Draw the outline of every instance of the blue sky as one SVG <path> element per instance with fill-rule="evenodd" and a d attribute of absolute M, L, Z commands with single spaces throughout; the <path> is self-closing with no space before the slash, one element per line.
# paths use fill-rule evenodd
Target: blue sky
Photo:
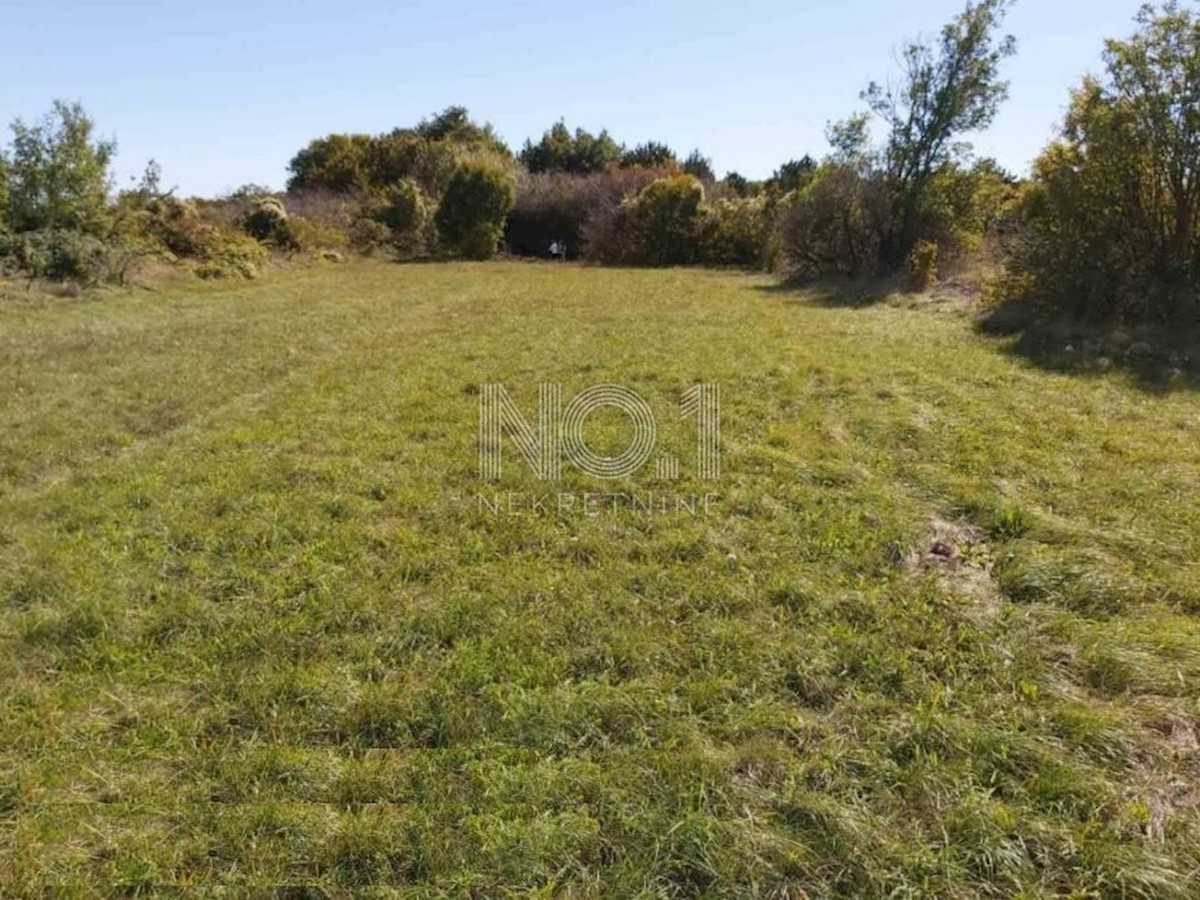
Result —
<path fill-rule="evenodd" d="M 165 182 L 188 194 L 213 194 L 249 181 L 282 187 L 289 158 L 311 138 L 334 131 L 382 132 L 453 104 L 466 105 L 476 119 L 489 120 L 515 149 L 559 118 L 594 131 L 604 127 L 626 144 L 657 138 L 683 153 L 698 146 L 718 169 L 762 178 L 787 158 L 825 153 L 824 125 L 859 108 L 857 93 L 871 79 L 894 73 L 894 53 L 906 38 L 935 31 L 962 7 L 962 0 L 815 0 L 743 0 L 739 3 L 531 2 L 404 3 L 219 0 L 185 3 L 144 0 L 0 0 L 0 123 L 39 117 L 55 98 L 81 99 L 104 133 L 119 140 L 118 177 L 122 185 L 153 156 L 163 167 Z M 1006 25 L 1019 41 L 1019 55 L 1007 65 L 1012 94 L 992 129 L 973 139 L 977 150 L 1023 172 L 1061 117 L 1069 89 L 1087 71 L 1099 71 L 1103 38 L 1130 34 L 1139 0 L 1019 0 Z"/>

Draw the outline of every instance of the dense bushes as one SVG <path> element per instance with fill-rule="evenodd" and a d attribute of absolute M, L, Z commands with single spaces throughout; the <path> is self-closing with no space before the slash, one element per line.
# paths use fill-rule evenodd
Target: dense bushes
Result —
<path fill-rule="evenodd" d="M 704 193 L 702 185 L 694 176 L 679 174 L 655 180 L 637 194 L 623 201 L 606 234 L 593 240 L 592 250 L 597 258 L 605 262 L 630 265 L 680 265 L 695 262 L 698 254 L 698 229 Z"/>
<path fill-rule="evenodd" d="M 112 238 L 114 218 L 107 196 L 111 181 L 108 168 L 115 148 L 112 142 L 96 139 L 94 125 L 79 105 L 56 102 L 48 115 L 32 125 L 19 120 L 13 123 L 10 154 L 0 157 L 0 201 L 4 201 L 0 222 L 0 267 L 27 277 L 70 281 L 83 285 L 96 284 L 124 270 L 122 248 Z"/>
<path fill-rule="evenodd" d="M 1157 9 L 1145 8 L 1139 16 L 1140 31 L 1126 41 L 1109 41 L 1105 55 L 1106 71 L 1103 79 L 1087 79 L 1073 95 L 1060 139 L 1049 146 L 1035 162 L 1032 182 L 1023 192 L 1016 208 L 1015 228 L 1008 238 L 1010 288 L 1014 285 L 1069 312 L 1098 318 L 1195 319 L 1200 311 L 1200 61 L 1200 18 L 1172 2 Z"/>
<path fill-rule="evenodd" d="M 716 201 L 702 209 L 699 224 L 697 258 L 706 264 L 724 266 L 738 266 L 747 268 L 770 267 L 770 256 L 772 240 L 772 222 L 769 208 L 765 198 L 727 198 Z"/>
<path fill-rule="evenodd" d="M 371 191 L 384 189 L 405 178 L 411 179 L 429 195 L 436 197 L 444 189 L 457 165 L 468 157 L 481 156 L 502 160 L 511 159 L 511 153 L 490 127 L 474 123 L 463 107 L 451 107 L 412 128 L 399 128 L 381 135 L 354 135 L 334 134 L 313 141 L 294 156 L 289 165 L 288 192 L 320 189 L 341 193 L 354 190 Z"/>
<path fill-rule="evenodd" d="M 119 265 L 119 258 L 113 247 L 97 237 L 78 231 L 48 228 L 0 236 L 0 261 L 7 268 L 26 277 L 71 282 L 84 286 L 92 286 L 108 279 Z"/>
<path fill-rule="evenodd" d="M 589 254 L 589 241 L 601 240 L 608 233 L 621 202 L 667 172 L 663 170 L 611 167 L 604 171 L 585 176 L 578 176 L 559 173 L 523 174 L 518 177 L 515 204 L 508 217 L 505 236 L 509 251 L 521 255 L 545 256 L 551 243 L 565 244 L 567 253 L 571 258 Z"/>
<path fill-rule="evenodd" d="M 973 160 L 961 138 L 991 122 L 1008 89 L 998 74 L 1014 43 L 998 33 L 1010 0 L 970 0 L 934 41 L 909 43 L 901 52 L 902 72 L 885 88 L 873 84 L 861 95 L 888 133 L 875 145 L 865 112 L 829 127 L 830 152 L 822 162 L 801 155 L 759 182 L 731 172 L 718 181 L 709 160 L 697 150 L 681 161 L 666 143 L 649 141 L 627 149 L 608 135 L 554 124 L 536 143 L 527 141 L 517 161 L 493 131 L 454 106 L 415 125 L 375 135 L 332 135 L 313 141 L 293 157 L 287 195 L 251 185 L 217 200 L 181 200 L 159 189 L 157 167 L 151 166 L 139 187 L 110 198 L 113 143 L 100 139 L 80 106 L 59 103 L 37 124 L 14 123 L 11 147 L 0 155 L 0 266 L 7 272 L 87 284 L 123 278 L 143 260 L 182 262 L 206 277 L 254 274 L 272 251 L 318 254 L 349 249 L 397 256 L 456 255 L 483 259 L 495 254 L 502 234 L 511 253 L 542 256 L 556 243 L 571 257 L 625 265 L 705 264 L 776 268 L 801 276 L 906 273 L 907 285 L 922 291 L 984 250 L 1004 261 L 988 297 L 1036 296 L 1071 314 L 1164 320 L 1200 314 L 1200 19 L 1173 1 L 1142 11 L 1137 35 L 1107 44 L 1104 77 L 1088 79 L 1075 91 L 1060 136 L 1040 156 L 1027 183 L 1009 176 L 989 160 Z"/>
<path fill-rule="evenodd" d="M 873 273 L 879 268 L 882 239 L 888 228 L 889 200 L 886 182 L 878 174 L 861 171 L 856 167 L 831 161 L 822 167 L 802 190 L 784 199 L 780 214 L 780 240 L 784 266 L 791 275 L 813 276 L 834 274 L 852 276 Z"/>
<path fill-rule="evenodd" d="M 562 174 L 524 175 L 518 182 L 517 200 L 507 222 L 506 237 L 511 252 L 523 255 L 545 255 L 551 243 L 565 244 L 568 255 L 611 264 L 638 265 L 674 265 L 692 262 L 724 266 L 767 267 L 774 242 L 772 208 L 765 198 L 726 197 L 705 205 L 703 188 L 696 179 L 674 170 L 612 167 L 604 172 L 582 177 Z"/>
<path fill-rule="evenodd" d="M 494 254 L 503 232 L 506 217 L 515 200 L 514 180 L 508 172 L 499 166 L 483 162 L 462 163 L 451 177 L 439 204 L 436 217 L 439 238 L 448 249 L 472 259 L 486 259 Z"/>

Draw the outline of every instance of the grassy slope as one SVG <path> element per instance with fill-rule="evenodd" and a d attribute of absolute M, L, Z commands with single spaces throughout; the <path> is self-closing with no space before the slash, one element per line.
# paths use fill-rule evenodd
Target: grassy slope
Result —
<path fill-rule="evenodd" d="M 891 308 L 829 309 L 752 277 L 698 271 L 618 271 L 512 264 L 417 266 L 357 263 L 276 275 L 257 284 L 188 286 L 97 300 L 9 304 L 0 317 L 0 893 L 47 884 L 415 885 L 449 894 L 535 888 L 599 896 L 1052 893 L 1170 895 L 1200 863 L 1196 738 L 1200 676 L 1200 458 L 1195 394 L 1148 395 L 1111 374 L 1085 380 L 1022 367 L 957 316 Z M 687 384 L 721 382 L 726 466 L 714 515 L 492 516 L 476 508 L 476 384 L 502 380 L 529 410 L 539 381 L 561 381 L 570 392 L 603 380 L 635 386 L 666 415 Z M 909 548 L 926 546 L 935 515 L 981 527 L 999 595 L 900 565 Z M 510 485 L 538 489 L 510 458 Z M 568 473 L 564 490 L 596 487 Z"/>

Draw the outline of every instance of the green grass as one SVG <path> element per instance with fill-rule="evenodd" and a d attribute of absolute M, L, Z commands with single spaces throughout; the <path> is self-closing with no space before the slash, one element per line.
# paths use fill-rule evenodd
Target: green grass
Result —
<path fill-rule="evenodd" d="M 85 300 L 7 300 L 0 318 L 0 894 L 282 886 L 459 896 L 1187 896 L 1200 866 L 1200 503 L 1199 398 L 1186 390 L 1151 394 L 1119 371 L 1069 376 L 1025 363 L 963 315 L 884 304 L 844 309 L 758 277 L 702 271 L 624 271 L 510 263 L 409 266 L 362 262 L 276 273 L 258 283 L 187 284 Z M 667 447 L 687 446 L 672 420 L 683 389 L 699 380 L 722 385 L 723 475 L 714 486 L 694 480 L 687 457 L 673 487 L 642 474 L 617 489 L 718 493 L 709 515 L 491 513 L 477 503 L 477 385 L 502 381 L 529 415 L 539 382 L 628 384 L 656 406 Z M 920 559 L 946 528 L 966 560 L 957 572 Z M 542 490 L 508 448 L 504 489 Z M 610 490 L 567 468 L 562 491 Z M 607 420 L 596 441 L 617 440 L 622 424 Z"/>

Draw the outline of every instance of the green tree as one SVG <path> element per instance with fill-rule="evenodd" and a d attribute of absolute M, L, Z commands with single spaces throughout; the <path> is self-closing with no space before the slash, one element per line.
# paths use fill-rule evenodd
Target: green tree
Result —
<path fill-rule="evenodd" d="M 730 171 L 724 176 L 723 183 L 727 189 L 733 196 L 741 198 L 752 196 L 755 192 L 757 185 L 751 182 L 746 177 L 735 171 Z"/>
<path fill-rule="evenodd" d="M 828 123 L 826 127 L 826 137 L 831 149 L 829 159 L 833 164 L 858 170 L 865 170 L 873 164 L 874 160 L 870 145 L 869 116 L 863 112 L 838 122 Z"/>
<path fill-rule="evenodd" d="M 1158 7 L 1144 6 L 1137 18 L 1139 29 L 1131 38 L 1106 42 L 1104 77 L 1086 79 L 1073 94 L 1061 135 L 1035 160 L 1032 184 L 1024 192 L 1018 208 L 1022 228 L 1013 242 L 1010 268 L 1040 295 L 1054 297 L 1070 311 L 1095 316 L 1163 319 L 1196 312 L 1200 272 L 1200 16 L 1171 1 Z"/>
<path fill-rule="evenodd" d="M 502 161 L 511 159 L 511 152 L 488 125 L 479 125 L 471 120 L 465 108 L 454 106 L 421 121 L 416 127 L 398 128 L 381 135 L 357 135 L 334 134 L 314 140 L 293 157 L 289 164 L 290 177 L 287 186 L 289 191 L 323 189 L 341 193 L 357 190 L 369 191 L 386 188 L 403 178 L 412 178 L 428 195 L 437 196 L 445 186 L 455 168 L 462 159 L 473 156 L 489 156 Z"/>
<path fill-rule="evenodd" d="M 461 106 L 451 106 L 440 112 L 424 119 L 412 130 L 415 135 L 431 142 L 447 142 L 473 152 L 490 153 L 506 159 L 513 157 L 511 151 L 495 132 L 490 124 L 480 125 L 472 120 L 467 109 Z"/>
<path fill-rule="evenodd" d="M 469 258 L 486 259 L 493 255 L 503 231 L 505 219 L 515 202 L 515 187 L 513 177 L 499 165 L 475 161 L 461 164 L 451 177 L 441 200 L 435 219 L 440 238 L 449 249 Z"/>
<path fill-rule="evenodd" d="M 288 166 L 290 176 L 287 185 L 288 192 L 322 188 L 342 193 L 365 185 L 365 160 L 369 144 L 373 139 L 367 135 L 332 134 L 312 141 L 292 158 Z"/>
<path fill-rule="evenodd" d="M 1140 157 L 1143 176 L 1137 187 L 1143 197 L 1158 261 L 1164 268 L 1191 265 L 1196 253 L 1197 218 L 1200 213 L 1200 19 L 1173 0 L 1158 9 L 1145 5 L 1136 18 L 1142 30 L 1126 41 L 1111 40 L 1106 43 L 1105 59 L 1109 80 L 1108 85 L 1084 87 L 1093 94 L 1068 124 L 1069 136 L 1079 145 L 1086 138 L 1088 106 L 1094 117 L 1099 105 L 1111 108 L 1104 114 L 1121 120 L 1114 123 L 1125 141 L 1111 149 Z"/>
<path fill-rule="evenodd" d="M 808 154 L 798 160 L 791 160 L 778 167 L 768 181 L 768 189 L 777 194 L 781 195 L 801 189 L 812 179 L 817 169 L 817 162 Z"/>
<path fill-rule="evenodd" d="M 712 162 L 710 158 L 704 156 L 699 149 L 694 149 L 681 164 L 681 169 L 684 173 L 692 176 L 704 182 L 715 182 L 716 178 L 712 166 Z"/>
<path fill-rule="evenodd" d="M 559 172 L 574 174 L 587 174 L 602 171 L 620 159 L 621 148 L 604 129 L 596 136 L 578 127 L 572 134 L 561 120 L 545 132 L 537 145 L 527 140 L 519 156 L 520 161 L 530 173 Z"/>
<path fill-rule="evenodd" d="M 634 167 L 653 168 L 670 165 L 677 162 L 677 158 L 673 150 L 668 146 L 662 143 L 654 141 L 649 141 L 627 150 L 623 153 L 619 163 L 623 167 Z"/>
<path fill-rule="evenodd" d="M 19 119 L 12 126 L 12 147 L 8 175 L 8 221 L 15 232 L 49 229 L 71 230 L 96 235 L 104 233 L 109 221 L 108 195 L 111 184 L 110 164 L 116 148 L 113 142 L 94 138 L 95 126 L 80 104 L 55 101 L 50 113 L 32 126 Z"/>
<path fill-rule="evenodd" d="M 391 133 L 373 138 L 365 149 L 363 167 L 363 184 L 365 188 L 388 190 L 400 180 L 410 179 L 431 196 L 438 196 L 446 185 L 463 155 L 472 152 L 445 139 L 431 140 L 418 134 L 412 129 L 395 129 Z"/>
<path fill-rule="evenodd" d="M 936 46 L 919 40 L 906 45 L 901 54 L 903 70 L 898 84 L 889 88 L 872 82 L 861 95 L 872 111 L 888 125 L 890 131 L 884 156 L 887 174 L 894 194 L 894 220 L 882 248 L 884 263 L 894 267 L 902 264 L 918 239 L 921 204 L 930 178 L 943 165 L 961 156 L 968 147 L 959 140 L 965 134 L 983 129 L 992 122 L 1002 101 L 1007 97 L 1008 85 L 998 77 L 1002 61 L 1016 52 L 1015 38 L 996 36 L 1012 0 L 971 0 L 960 14 L 944 27 Z"/>

